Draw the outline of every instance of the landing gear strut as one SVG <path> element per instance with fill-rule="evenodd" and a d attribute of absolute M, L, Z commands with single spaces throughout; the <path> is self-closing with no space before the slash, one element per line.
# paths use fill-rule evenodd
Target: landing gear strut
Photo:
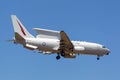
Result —
<path fill-rule="evenodd" d="M 64 56 L 65 55 L 63 50 L 60 50 L 61 57 L 62 56 Z"/>

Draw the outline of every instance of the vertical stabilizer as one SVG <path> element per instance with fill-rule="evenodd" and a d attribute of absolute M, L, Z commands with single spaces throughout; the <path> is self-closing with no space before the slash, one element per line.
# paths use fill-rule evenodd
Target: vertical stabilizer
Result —
<path fill-rule="evenodd" d="M 19 35 L 19 38 L 24 38 L 22 39 L 27 38 L 33 38 L 33 37 L 27 30 L 24 26 L 16 16 L 17 15 L 11 15 L 13 25 L 15 34 L 15 38 L 17 38 L 16 34 Z"/>

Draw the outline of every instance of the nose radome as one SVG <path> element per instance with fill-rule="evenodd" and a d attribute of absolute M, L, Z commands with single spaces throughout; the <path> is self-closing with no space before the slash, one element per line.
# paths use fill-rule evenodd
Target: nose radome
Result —
<path fill-rule="evenodd" d="M 107 47 L 106 50 L 106 55 L 109 55 L 110 51 Z"/>

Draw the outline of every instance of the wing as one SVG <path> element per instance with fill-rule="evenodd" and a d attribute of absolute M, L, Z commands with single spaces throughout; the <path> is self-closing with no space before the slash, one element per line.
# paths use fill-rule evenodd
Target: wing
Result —
<path fill-rule="evenodd" d="M 69 50 L 73 50 L 73 45 L 66 33 L 63 31 L 61 31 L 60 34 L 61 38 L 60 42 L 60 46 L 63 50 L 64 48 Z"/>
<path fill-rule="evenodd" d="M 60 35 L 60 31 L 49 30 L 45 29 L 37 28 L 33 28 L 33 31 L 34 29 L 37 33 L 37 36 L 35 37 L 40 38 L 46 38 L 55 39 L 59 39 Z"/>
<path fill-rule="evenodd" d="M 68 58 L 74 58 L 76 56 L 74 55 L 73 54 L 73 50 L 74 48 L 72 43 L 67 35 L 64 31 L 61 31 L 60 34 L 61 39 L 60 40 L 60 47 L 61 53 L 64 53 L 64 57 L 66 58 L 70 57 Z"/>

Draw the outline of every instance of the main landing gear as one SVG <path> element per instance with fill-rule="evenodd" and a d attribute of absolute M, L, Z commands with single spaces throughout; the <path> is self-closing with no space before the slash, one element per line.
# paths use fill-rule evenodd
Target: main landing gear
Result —
<path fill-rule="evenodd" d="M 57 61 L 58 60 L 60 59 L 60 55 L 58 54 L 56 57 Z"/>
<path fill-rule="evenodd" d="M 60 56 L 56 56 L 56 59 L 59 60 L 60 58 Z"/>
<path fill-rule="evenodd" d="M 60 50 L 60 53 L 57 53 L 56 59 L 59 60 L 61 57 L 62 55 L 64 58 L 65 54 L 63 50 Z"/>

